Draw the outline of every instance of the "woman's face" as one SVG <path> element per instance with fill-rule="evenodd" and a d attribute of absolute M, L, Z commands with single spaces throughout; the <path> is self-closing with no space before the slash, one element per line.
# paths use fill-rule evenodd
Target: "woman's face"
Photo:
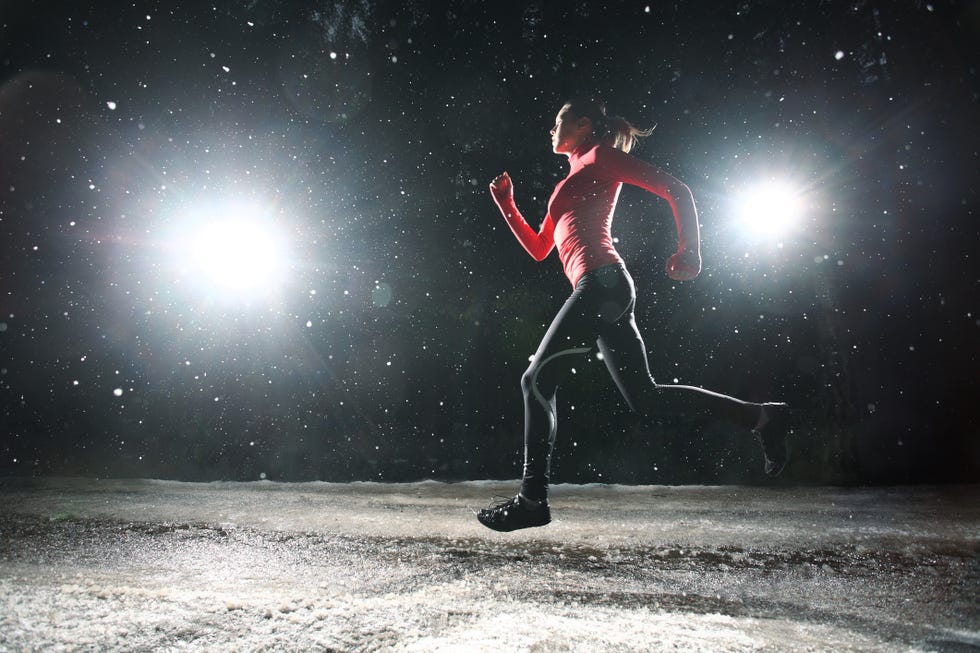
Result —
<path fill-rule="evenodd" d="M 580 118 L 576 119 L 568 116 L 568 104 L 560 110 L 555 119 L 555 124 L 551 131 L 553 151 L 559 154 L 570 154 L 591 135 L 591 122 L 586 118 Z"/>

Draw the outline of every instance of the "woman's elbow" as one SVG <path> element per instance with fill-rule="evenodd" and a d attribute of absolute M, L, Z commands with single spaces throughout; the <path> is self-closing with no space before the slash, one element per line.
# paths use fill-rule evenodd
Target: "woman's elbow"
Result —
<path fill-rule="evenodd" d="M 546 259 L 551 250 L 533 249 L 528 252 L 531 256 L 536 262 L 541 262 Z"/>
<path fill-rule="evenodd" d="M 524 247 L 527 252 L 535 261 L 540 262 L 546 258 L 550 252 L 551 248 L 537 245 L 531 245 Z"/>
<path fill-rule="evenodd" d="M 668 193 L 670 197 L 677 201 L 689 201 L 693 202 L 693 193 L 688 185 L 678 180 L 675 180 L 668 188 Z"/>

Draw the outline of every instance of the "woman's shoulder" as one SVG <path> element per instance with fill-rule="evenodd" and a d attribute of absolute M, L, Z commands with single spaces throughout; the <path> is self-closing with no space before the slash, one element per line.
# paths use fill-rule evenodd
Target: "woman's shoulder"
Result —
<path fill-rule="evenodd" d="M 613 176 L 617 175 L 624 169 L 632 169 L 641 161 L 635 157 L 612 146 L 604 144 L 598 144 L 585 155 L 588 157 L 587 163 L 591 163 L 595 166 L 597 171 L 604 171 Z"/>
<path fill-rule="evenodd" d="M 595 144 L 584 147 L 575 154 L 575 161 L 579 167 L 591 166 L 597 164 L 601 166 L 603 162 L 609 160 L 610 156 L 607 150 L 613 149 L 608 146 L 600 144 Z"/>
<path fill-rule="evenodd" d="M 609 162 L 619 162 L 627 160 L 635 160 L 634 156 L 610 145 L 606 144 L 597 144 L 589 151 L 588 156 L 591 156 L 592 160 L 598 163 Z"/>

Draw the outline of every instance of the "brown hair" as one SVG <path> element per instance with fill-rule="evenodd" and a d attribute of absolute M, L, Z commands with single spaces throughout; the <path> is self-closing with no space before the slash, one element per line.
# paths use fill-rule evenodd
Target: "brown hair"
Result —
<path fill-rule="evenodd" d="M 600 144 L 611 146 L 628 153 L 636 144 L 639 138 L 645 137 L 651 134 L 654 129 L 641 130 L 621 116 L 611 116 L 607 115 L 605 103 L 600 99 L 593 97 L 581 97 L 567 101 L 563 108 L 567 115 L 573 118 L 588 118 L 593 124 L 593 133 Z"/>

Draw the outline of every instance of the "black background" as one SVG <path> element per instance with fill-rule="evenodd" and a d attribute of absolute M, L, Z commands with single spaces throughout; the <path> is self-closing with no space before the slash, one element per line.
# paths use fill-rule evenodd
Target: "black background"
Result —
<path fill-rule="evenodd" d="M 0 473 L 254 480 L 381 480 L 517 477 L 523 433 L 519 378 L 545 327 L 569 290 L 555 256 L 537 265 L 516 244 L 485 191 L 488 180 L 505 168 L 514 177 L 518 204 L 535 224 L 567 164 L 550 152 L 548 130 L 565 97 L 596 91 L 616 113 L 657 130 L 634 152 L 690 184 L 701 212 L 705 272 L 694 283 L 672 283 L 661 271 L 676 239 L 667 203 L 637 189 L 624 188 L 613 229 L 639 288 L 638 314 L 656 379 L 707 386 L 754 400 L 784 399 L 803 417 L 786 483 L 866 483 L 976 480 L 980 475 L 977 435 L 977 65 L 978 2 L 532 2 L 254 2 L 23 2 L 0 6 Z M 592 361 L 562 388 L 556 482 L 751 483 L 762 481 L 760 454 L 748 439 L 630 416 L 598 361 Z M 168 227 L 197 203 L 231 196 L 263 206 L 295 243 L 289 280 L 278 297 L 233 304 L 170 273 Z M 748 184 L 772 176 L 789 176 L 805 191 L 805 221 L 780 244 L 748 241 L 733 220 L 733 198 Z"/>

